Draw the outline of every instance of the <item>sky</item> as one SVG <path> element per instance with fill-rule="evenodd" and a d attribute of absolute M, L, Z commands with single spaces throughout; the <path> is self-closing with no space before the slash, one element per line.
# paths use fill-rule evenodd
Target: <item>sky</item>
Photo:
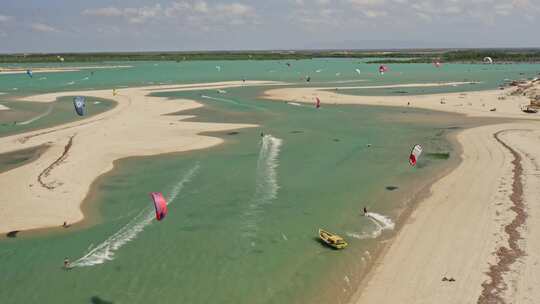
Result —
<path fill-rule="evenodd" d="M 298 49 L 369 49 L 392 48 L 467 48 L 500 47 L 540 47 L 540 0 L 250 0 L 94 0 L 90 1 L 70 0 L 0 0 L 0 53 L 128 51 L 255 50 Z"/>

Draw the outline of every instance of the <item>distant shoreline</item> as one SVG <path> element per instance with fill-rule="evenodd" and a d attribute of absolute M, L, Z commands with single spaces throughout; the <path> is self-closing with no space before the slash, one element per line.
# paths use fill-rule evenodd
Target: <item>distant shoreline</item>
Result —
<path fill-rule="evenodd" d="M 76 67 L 78 66 L 68 67 L 32 67 L 30 70 L 34 73 L 45 73 L 66 72 L 71 72 L 84 70 L 103 69 L 109 69 L 130 68 L 134 66 L 128 65 L 102 65 L 100 66 L 82 66 Z M 14 67 L 4 67 L 0 66 L 0 75 L 15 74 L 25 74 L 30 68 Z"/>
<path fill-rule="evenodd" d="M 394 50 L 356 50 L 352 49 L 336 50 L 287 50 L 265 51 L 198 51 L 176 52 L 112 52 L 90 53 L 63 53 L 45 54 L 39 53 L 31 54 L 0 54 L 0 63 L 40 63 L 53 62 L 60 63 L 58 58 L 62 58 L 62 63 L 75 62 L 137 61 L 174 61 L 179 62 L 197 60 L 292 60 L 330 58 L 387 60 L 394 60 L 398 63 L 395 59 L 412 60 L 416 63 L 430 63 L 436 60 L 446 63 L 450 62 L 455 63 L 465 62 L 482 63 L 485 57 L 491 57 L 494 63 L 512 62 L 516 63 L 523 62 L 540 62 L 540 49 L 529 48 L 525 49 L 416 49 Z"/>

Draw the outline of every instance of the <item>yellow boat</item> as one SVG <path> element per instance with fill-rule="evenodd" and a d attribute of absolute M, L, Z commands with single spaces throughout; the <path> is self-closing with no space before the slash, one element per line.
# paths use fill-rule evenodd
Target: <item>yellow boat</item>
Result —
<path fill-rule="evenodd" d="M 319 228 L 319 236 L 322 241 L 328 245 L 336 249 L 344 249 L 348 244 L 343 238 L 337 235 Z"/>

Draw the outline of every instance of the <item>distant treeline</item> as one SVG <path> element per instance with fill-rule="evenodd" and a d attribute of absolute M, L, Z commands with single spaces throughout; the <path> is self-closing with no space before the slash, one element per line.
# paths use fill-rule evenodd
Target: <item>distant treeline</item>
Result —
<path fill-rule="evenodd" d="M 393 58 L 369 61 L 368 63 L 380 64 L 399 63 L 430 63 L 436 60 L 449 63 L 476 63 L 483 62 L 484 57 L 491 57 L 495 63 L 526 63 L 524 62 L 536 63 L 540 63 L 540 50 L 463 50 L 459 51 L 450 51 L 442 53 L 437 56 L 430 54 L 420 54 L 404 60 L 392 59 Z"/>
<path fill-rule="evenodd" d="M 45 54 L 0 54 L 0 63 L 37 63 L 60 62 L 61 58 L 63 62 L 96 62 L 119 61 L 175 61 L 212 60 L 293 60 L 323 58 L 351 58 L 364 59 L 375 58 L 370 63 L 430 63 L 437 59 L 443 62 L 481 62 L 484 57 L 490 57 L 496 62 L 540 62 L 540 49 L 523 49 L 521 50 L 403 50 L 379 51 L 233 51 L 199 52 L 166 52 L 120 53 L 67 53 Z"/>

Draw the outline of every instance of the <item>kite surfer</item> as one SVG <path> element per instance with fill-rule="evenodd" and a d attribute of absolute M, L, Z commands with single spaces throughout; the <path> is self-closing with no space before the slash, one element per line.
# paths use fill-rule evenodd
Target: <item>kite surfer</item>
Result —
<path fill-rule="evenodd" d="M 67 257 L 64 259 L 63 266 L 64 264 L 64 269 L 69 269 L 70 267 L 70 262 L 68 258 Z"/>
<path fill-rule="evenodd" d="M 368 212 L 367 207 L 365 207 L 363 208 L 364 216 L 368 216 Z"/>

